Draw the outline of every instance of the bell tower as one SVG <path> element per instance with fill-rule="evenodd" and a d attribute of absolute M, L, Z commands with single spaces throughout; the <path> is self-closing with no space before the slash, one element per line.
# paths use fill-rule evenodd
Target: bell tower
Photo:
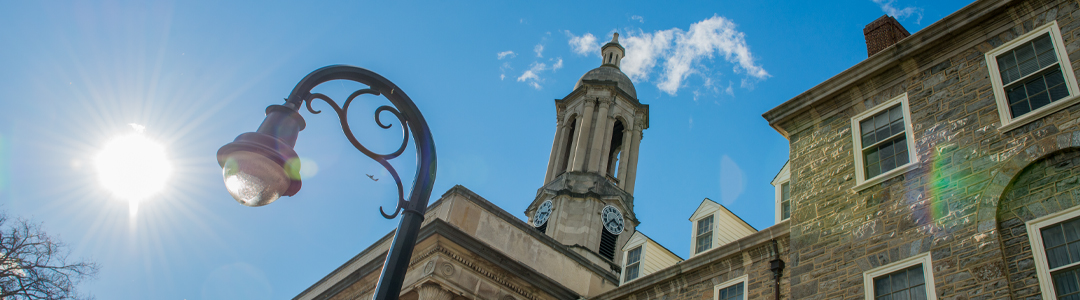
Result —
<path fill-rule="evenodd" d="M 603 259 L 616 265 L 621 263 L 621 249 L 639 224 L 633 209 L 633 194 L 636 176 L 638 152 L 643 130 L 648 128 L 649 105 L 639 103 L 632 81 L 618 68 L 626 50 L 619 44 L 617 32 L 610 42 L 601 47 L 602 65 L 585 73 L 579 80 L 570 94 L 555 101 L 557 116 L 556 130 L 543 187 L 539 189 L 533 202 L 526 210 L 530 224 L 543 233 L 587 256 Z"/>

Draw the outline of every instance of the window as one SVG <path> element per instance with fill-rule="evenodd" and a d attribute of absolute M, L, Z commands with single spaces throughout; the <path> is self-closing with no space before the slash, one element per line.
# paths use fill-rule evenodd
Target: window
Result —
<path fill-rule="evenodd" d="M 865 299 L 871 300 L 882 299 L 910 299 L 915 300 L 936 299 L 932 273 L 932 266 L 929 251 L 918 255 L 864 272 L 864 279 Z"/>
<path fill-rule="evenodd" d="M 998 108 L 1002 131 L 1013 129 L 1065 107 L 1074 102 L 1080 95 L 1057 23 L 1055 21 L 1042 26 L 995 49 L 986 53 L 986 59 L 991 76 L 991 80 Z"/>
<path fill-rule="evenodd" d="M 775 191 L 775 220 L 777 223 L 789 219 L 792 211 L 791 188 L 789 162 L 784 164 L 780 172 L 776 175 L 771 183 L 774 187 Z"/>
<path fill-rule="evenodd" d="M 907 107 L 907 96 L 904 94 L 856 116 L 852 120 L 853 137 L 854 149 L 859 149 L 855 156 L 857 185 L 855 189 L 859 190 L 905 172 L 916 167 L 917 158 L 914 153 L 914 144 L 910 120 L 910 113 Z"/>
<path fill-rule="evenodd" d="M 625 266 L 624 269 L 625 274 L 623 282 L 631 281 L 639 277 L 640 269 L 640 261 L 642 254 L 643 250 L 643 246 L 638 246 L 627 253 Z"/>
<path fill-rule="evenodd" d="M 1063 299 L 1072 299 L 1080 297 L 1080 205 L 1064 211 L 1036 219 L 1028 223 L 1027 229 L 1032 248 L 1032 253 L 1036 262 L 1037 273 L 1044 298 Z"/>
<path fill-rule="evenodd" d="M 781 184 L 780 202 L 781 210 L 781 220 L 785 220 L 790 218 L 791 207 L 790 196 L 790 182 L 785 182 Z"/>
<path fill-rule="evenodd" d="M 719 300 L 745 300 L 746 298 L 745 287 L 748 276 L 746 274 L 739 277 L 714 286 L 714 299 Z"/>
<path fill-rule="evenodd" d="M 711 248 L 713 220 L 713 216 L 709 216 L 703 219 L 702 219 L 697 222 L 696 247 L 695 253 L 700 253 L 707 250 Z"/>

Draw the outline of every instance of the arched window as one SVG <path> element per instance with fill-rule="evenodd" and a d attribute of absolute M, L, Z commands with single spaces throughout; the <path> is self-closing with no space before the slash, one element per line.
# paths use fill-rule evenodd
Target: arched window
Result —
<path fill-rule="evenodd" d="M 561 174 L 566 171 L 567 167 L 570 162 L 570 156 L 575 138 L 574 137 L 577 122 L 576 117 L 571 117 L 569 121 L 569 128 L 568 128 L 565 140 L 566 140 L 561 158 L 562 163 L 557 167 L 556 175 Z"/>
<path fill-rule="evenodd" d="M 609 53 L 608 55 L 608 59 L 607 63 L 612 63 L 612 61 L 613 53 Z"/>
<path fill-rule="evenodd" d="M 622 146 L 624 126 L 618 118 L 613 126 L 611 138 L 609 145 L 610 145 L 607 164 L 606 167 L 607 173 L 613 178 L 618 178 L 618 165 L 619 159 L 622 154 Z"/>

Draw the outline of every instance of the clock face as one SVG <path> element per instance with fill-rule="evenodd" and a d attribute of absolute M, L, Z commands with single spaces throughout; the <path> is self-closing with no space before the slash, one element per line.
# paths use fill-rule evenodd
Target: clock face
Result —
<path fill-rule="evenodd" d="M 550 216 L 552 209 L 552 200 L 546 200 L 540 205 L 534 214 L 533 221 L 533 227 L 539 227 L 545 224 Z"/>
<path fill-rule="evenodd" d="M 604 207 L 602 211 L 602 220 L 604 228 L 609 232 L 616 235 L 620 234 L 624 229 L 624 223 L 623 218 L 620 211 L 613 206 L 608 206 Z"/>

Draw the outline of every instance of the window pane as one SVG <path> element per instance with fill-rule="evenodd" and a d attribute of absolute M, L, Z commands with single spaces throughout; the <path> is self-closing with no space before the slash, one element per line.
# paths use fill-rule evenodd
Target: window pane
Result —
<path fill-rule="evenodd" d="M 1050 103 L 1049 95 L 1044 92 L 1032 95 L 1029 99 L 1029 103 L 1032 110 L 1040 108 Z"/>
<path fill-rule="evenodd" d="M 912 300 L 925 300 L 927 299 L 926 290 L 925 286 L 924 286 L 920 288 L 914 288 L 910 290 L 910 295 Z"/>
<path fill-rule="evenodd" d="M 1003 78 L 1007 75 L 1005 75 L 1006 70 L 1016 68 L 1016 62 L 1015 57 L 1013 52 L 1009 52 L 1005 54 L 998 57 L 998 66 L 1001 71 Z"/>
<path fill-rule="evenodd" d="M 917 266 L 910 269 L 908 273 L 909 282 L 911 286 L 916 286 L 924 284 L 923 270 L 921 264 Z"/>
<path fill-rule="evenodd" d="M 782 208 L 781 209 L 781 220 L 790 218 L 790 201 L 785 201 L 781 203 Z"/>
<path fill-rule="evenodd" d="M 1069 263 L 1067 249 L 1063 246 L 1061 247 L 1052 248 L 1045 251 L 1047 252 L 1048 264 L 1051 269 L 1059 267 L 1065 265 Z"/>
<path fill-rule="evenodd" d="M 866 178 L 872 178 L 876 176 L 881 174 L 881 167 L 879 164 L 875 163 L 874 164 L 868 165 L 867 168 L 867 173 Z"/>
<path fill-rule="evenodd" d="M 880 296 L 888 294 L 892 292 L 890 282 L 889 276 L 883 276 L 883 277 L 875 279 L 875 295 Z"/>
<path fill-rule="evenodd" d="M 1025 87 L 1027 90 L 1028 94 L 1036 94 L 1045 90 L 1046 84 L 1042 76 L 1036 78 L 1025 83 Z"/>
<path fill-rule="evenodd" d="M 1025 100 L 1023 102 L 1016 104 L 1010 106 L 1010 111 L 1012 115 L 1012 117 L 1017 117 L 1027 113 L 1030 112 L 1030 108 Z"/>
<path fill-rule="evenodd" d="M 891 124 L 891 132 L 894 134 L 899 133 L 904 131 L 904 125 L 903 120 L 898 120 Z"/>
<path fill-rule="evenodd" d="M 1065 243 L 1063 229 L 1062 225 L 1055 225 L 1042 229 L 1042 235 L 1044 240 L 1044 244 L 1046 248 L 1050 248 L 1054 247 L 1059 246 Z"/>
<path fill-rule="evenodd" d="M 900 106 L 899 106 L 892 108 L 890 111 L 890 121 L 895 121 L 902 120 L 903 116 L 903 112 Z"/>
<path fill-rule="evenodd" d="M 879 156 L 883 158 L 891 157 L 894 153 L 893 148 L 893 143 L 891 142 L 886 142 L 879 146 Z"/>
<path fill-rule="evenodd" d="M 874 116 L 875 128 L 881 128 L 886 126 L 889 122 L 887 111 L 886 112 L 882 112 L 881 114 Z"/>
<path fill-rule="evenodd" d="M 865 147 L 864 148 L 873 144 L 877 141 L 875 137 L 876 137 L 874 133 L 870 133 L 862 136 L 862 147 Z"/>
<path fill-rule="evenodd" d="M 879 154 L 878 152 L 878 148 L 876 147 L 874 148 L 868 149 L 865 156 L 865 163 L 869 165 L 870 164 L 876 164 L 880 162 Z"/>
<path fill-rule="evenodd" d="M 908 293 L 908 290 L 905 289 L 894 293 L 892 299 L 895 300 L 910 300 Z"/>
<path fill-rule="evenodd" d="M 1080 290 L 1080 285 L 1077 284 L 1075 270 L 1068 271 L 1052 275 L 1054 283 L 1056 293 L 1059 297 L 1064 296 L 1071 294 L 1076 293 Z"/>
<path fill-rule="evenodd" d="M 1026 90 L 1023 85 L 1020 85 L 1007 90 L 1006 93 L 1010 104 L 1015 104 L 1022 101 L 1026 100 L 1027 96 Z"/>

